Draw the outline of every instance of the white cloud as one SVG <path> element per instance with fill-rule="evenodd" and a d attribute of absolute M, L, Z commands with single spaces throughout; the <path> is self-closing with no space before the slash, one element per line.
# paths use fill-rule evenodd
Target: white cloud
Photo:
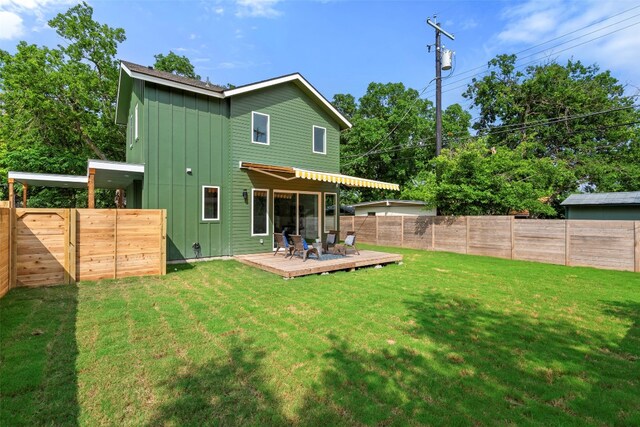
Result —
<path fill-rule="evenodd" d="M 253 17 L 275 18 L 279 16 L 283 13 L 274 7 L 281 1 L 279 0 L 236 0 L 237 10 L 235 14 L 238 18 Z"/>
<path fill-rule="evenodd" d="M 20 16 L 12 12 L 6 11 L 0 11 L 0 39 L 14 39 L 20 37 L 24 32 L 23 20 Z"/>
<path fill-rule="evenodd" d="M 195 33 L 191 33 L 189 36 L 189 40 L 194 40 L 198 37 Z"/>
<path fill-rule="evenodd" d="M 633 84 L 637 84 L 637 71 L 640 66 L 640 56 L 632 54 L 640 50 L 640 39 L 637 35 L 640 25 L 623 28 L 635 24 L 640 24 L 640 20 L 633 16 L 640 13 L 640 9 L 635 8 L 637 4 L 615 0 L 563 1 L 530 0 L 513 6 L 508 6 L 503 9 L 501 17 L 505 23 L 504 27 L 495 34 L 492 49 L 495 53 L 514 52 L 541 44 L 542 45 L 523 53 L 520 57 L 540 52 L 537 56 L 525 60 L 530 61 L 536 58 L 541 60 L 557 58 L 561 63 L 572 57 L 586 64 L 597 63 L 602 70 L 611 70 L 621 80 L 636 80 Z"/>
<path fill-rule="evenodd" d="M 477 21 L 471 18 L 464 20 L 461 24 L 461 30 L 467 30 L 476 28 L 479 25 Z"/>
<path fill-rule="evenodd" d="M 214 13 L 218 15 L 223 15 L 225 10 L 224 9 L 223 7 L 218 7 L 214 9 Z"/>
<path fill-rule="evenodd" d="M 31 25 L 32 31 L 37 32 L 45 28 L 48 28 L 46 16 L 56 11 L 62 6 L 67 6 L 73 4 L 78 3 L 78 0 L 0 0 L 0 38 L 9 39 L 14 39 L 22 36 L 25 32 L 25 26 L 24 22 L 27 17 L 35 21 L 35 25 Z"/>

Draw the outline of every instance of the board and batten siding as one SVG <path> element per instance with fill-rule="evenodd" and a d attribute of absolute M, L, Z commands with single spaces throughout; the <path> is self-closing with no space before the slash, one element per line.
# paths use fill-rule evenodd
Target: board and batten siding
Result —
<path fill-rule="evenodd" d="M 196 241 L 200 244 L 202 257 L 229 255 L 229 212 L 230 196 L 228 170 L 228 151 L 225 146 L 227 126 L 226 103 L 214 98 L 153 84 L 146 82 L 144 92 L 145 97 L 143 129 L 146 141 L 145 148 L 145 180 L 142 192 L 142 208 L 167 208 L 167 259 L 172 260 L 195 257 L 192 246 Z M 220 186 L 219 221 L 202 221 L 202 185 Z M 191 168 L 191 173 L 187 173 L 187 168 Z"/>
<path fill-rule="evenodd" d="M 323 216 L 324 202 L 324 192 L 339 193 L 334 184 L 298 179 L 286 181 L 255 172 L 248 172 L 239 168 L 240 161 L 283 166 L 288 166 L 333 173 L 339 173 L 339 124 L 333 119 L 316 103 L 293 83 L 287 83 L 235 96 L 229 100 L 230 108 L 230 129 L 231 153 L 229 165 L 231 176 L 231 192 L 233 215 L 231 234 L 232 253 L 237 254 L 261 252 L 270 250 L 273 230 L 273 189 L 296 191 L 320 192 L 320 215 Z M 269 236 L 251 236 L 251 188 L 269 188 Z M 253 111 L 270 115 L 270 145 L 263 145 L 252 143 L 251 115 Z M 326 154 L 313 153 L 313 126 L 326 128 Z M 249 194 L 249 203 L 244 202 L 241 194 L 245 188 Z"/>

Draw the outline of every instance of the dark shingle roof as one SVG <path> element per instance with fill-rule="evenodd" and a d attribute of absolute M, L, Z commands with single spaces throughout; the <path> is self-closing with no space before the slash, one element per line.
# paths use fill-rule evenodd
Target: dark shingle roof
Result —
<path fill-rule="evenodd" d="M 640 205 L 640 191 L 636 191 L 634 192 L 623 192 L 601 193 L 596 193 L 574 194 L 571 195 L 560 204 L 563 206 L 586 205 L 632 205 L 636 204 Z"/>
<path fill-rule="evenodd" d="M 168 72 L 156 70 L 152 67 L 148 67 L 122 60 L 121 63 L 126 66 L 129 70 L 150 76 L 187 85 L 206 90 L 210 90 L 212 92 L 222 93 L 225 89 L 223 87 L 198 80 L 176 75 Z"/>

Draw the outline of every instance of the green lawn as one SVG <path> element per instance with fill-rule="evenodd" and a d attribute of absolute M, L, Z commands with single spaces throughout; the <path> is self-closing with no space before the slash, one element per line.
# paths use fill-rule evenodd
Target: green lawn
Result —
<path fill-rule="evenodd" d="M 404 265 L 288 280 L 228 260 L 171 267 L 163 278 L 139 278 L 36 289 L 15 289 L 0 301 L 1 338 L 0 381 L 0 424 L 163 425 L 282 425 L 405 425 L 409 424 L 460 425 L 640 425 L 640 274 L 565 267 L 443 253 L 383 248 L 405 255 Z"/>

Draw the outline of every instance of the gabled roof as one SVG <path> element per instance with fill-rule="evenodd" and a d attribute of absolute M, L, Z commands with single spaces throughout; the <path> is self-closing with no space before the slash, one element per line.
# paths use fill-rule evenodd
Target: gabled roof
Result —
<path fill-rule="evenodd" d="M 157 70 L 152 67 L 147 67 L 126 61 L 121 61 L 121 68 L 130 76 L 137 79 L 162 84 L 172 83 L 178 87 L 186 90 L 190 89 L 181 86 L 185 86 L 221 95 L 226 88 L 206 82 L 181 76 L 168 72 Z"/>
<path fill-rule="evenodd" d="M 290 82 L 295 84 L 339 123 L 342 129 L 351 128 L 351 123 L 323 96 L 299 73 L 294 73 L 245 85 L 231 89 L 227 89 L 210 83 L 184 77 L 125 61 L 121 61 L 121 65 L 117 99 L 120 104 L 120 94 L 123 84 L 123 72 L 130 78 L 146 81 L 218 98 L 226 98 Z M 126 123 L 126 117 L 121 117 L 124 113 L 124 106 L 116 109 L 116 123 Z M 128 105 L 128 97 L 123 101 Z M 124 90 L 128 91 L 132 88 L 128 87 Z"/>
<path fill-rule="evenodd" d="M 560 204 L 563 206 L 594 205 L 640 205 L 640 191 L 633 192 L 622 192 L 573 194 L 568 197 Z"/>

